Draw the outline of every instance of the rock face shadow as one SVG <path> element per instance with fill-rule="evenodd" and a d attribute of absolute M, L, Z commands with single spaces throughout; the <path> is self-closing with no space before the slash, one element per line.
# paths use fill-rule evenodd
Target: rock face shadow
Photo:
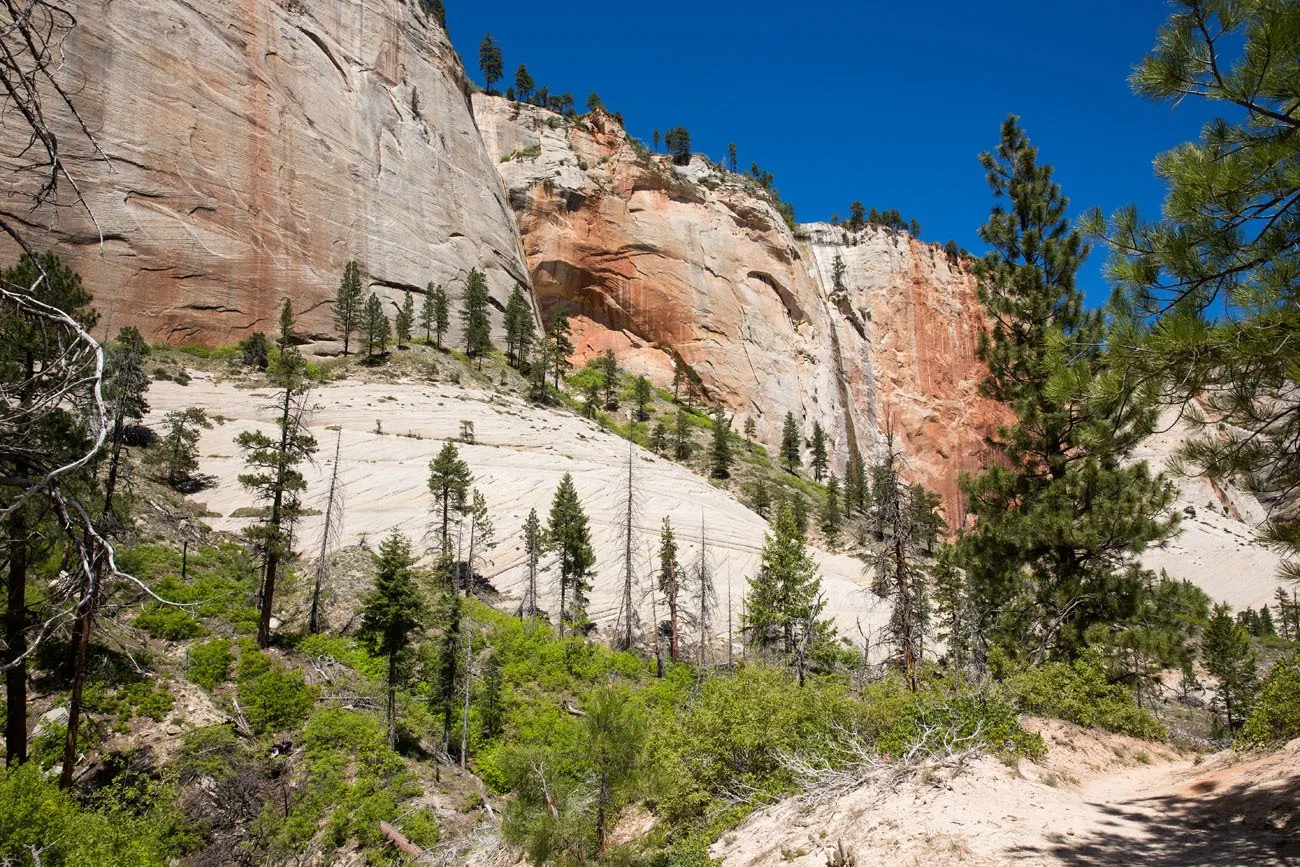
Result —
<path fill-rule="evenodd" d="M 1265 786 L 1247 782 L 1225 787 L 1211 779 L 1199 781 L 1174 794 L 1112 803 L 1094 803 L 1090 805 L 1107 818 L 1094 829 L 1075 837 L 1058 837 L 1042 845 L 1017 847 L 1008 854 L 1023 863 L 1047 863 L 1085 867 L 1104 865 L 1141 865 L 1145 867 L 1198 867 L 1202 865 L 1300 865 L 1300 775 Z"/>

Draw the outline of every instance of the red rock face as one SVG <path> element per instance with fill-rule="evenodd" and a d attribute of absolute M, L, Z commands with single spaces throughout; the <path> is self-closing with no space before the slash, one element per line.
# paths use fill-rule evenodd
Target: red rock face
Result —
<path fill-rule="evenodd" d="M 760 441 L 775 446 L 787 411 L 799 418 L 806 436 L 819 420 L 837 446 L 834 468 L 842 473 L 853 445 L 870 458 L 880 450 L 888 419 L 908 456 L 909 475 L 940 493 L 949 516 L 960 514 L 957 473 L 982 467 L 991 455 L 985 441 L 1005 416 L 1002 409 L 977 395 L 983 371 L 974 354 L 983 320 L 969 272 L 948 260 L 937 247 L 876 227 L 855 234 L 820 223 L 791 230 L 752 182 L 696 158 L 689 167 L 673 167 L 662 157 L 646 154 L 605 114 L 567 121 L 543 110 L 475 95 L 475 117 L 505 182 L 518 222 L 537 300 L 545 315 L 561 310 L 572 314 L 578 363 L 611 348 L 624 366 L 669 387 L 674 354 L 696 370 L 707 396 L 733 410 L 737 429 L 749 415 L 757 421 Z M 834 286 L 835 257 L 844 263 L 843 287 Z"/>
<path fill-rule="evenodd" d="M 33 176 L 23 176 L 21 194 L 0 199 L 6 216 L 53 226 L 53 233 L 32 228 L 32 242 L 71 259 L 96 297 L 104 333 L 135 324 L 151 340 L 224 344 L 255 330 L 273 330 L 282 297 L 291 298 L 305 336 L 331 333 L 330 301 L 348 259 L 360 260 L 375 291 L 394 304 L 403 289 L 443 282 L 455 298 L 470 267 L 485 268 L 493 295 L 503 303 L 515 281 L 528 279 L 503 188 L 475 130 L 460 62 L 442 31 L 403 0 L 334 0 L 325 4 L 253 0 L 191 3 L 171 0 L 75 0 L 71 5 L 80 22 L 63 45 L 66 58 L 60 73 L 108 160 L 90 154 L 84 138 L 65 122 L 57 132 L 105 237 L 103 247 L 85 213 L 69 207 L 28 215 Z M 7 123 L 0 135 L 0 170 L 22 163 L 18 126 Z"/>

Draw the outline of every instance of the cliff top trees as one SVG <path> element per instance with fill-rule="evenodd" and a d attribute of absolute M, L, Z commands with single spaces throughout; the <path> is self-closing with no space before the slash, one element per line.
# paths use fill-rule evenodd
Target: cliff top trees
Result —
<path fill-rule="evenodd" d="M 480 370 L 482 366 L 482 358 L 492 351 L 490 323 L 488 310 L 489 297 L 485 275 L 478 269 L 472 268 L 467 278 L 464 301 L 461 316 L 465 334 L 466 354 L 476 360 Z"/>
<path fill-rule="evenodd" d="M 1189 467 L 1248 486 L 1273 502 L 1268 538 L 1284 556 L 1283 576 L 1300 581 L 1300 513 L 1295 497 L 1300 481 L 1300 346 L 1291 336 L 1300 332 L 1297 273 L 1300 269 L 1300 183 L 1294 170 L 1300 155 L 1299 83 L 1294 72 L 1300 59 L 1300 8 L 1285 2 L 1239 3 L 1185 0 L 1161 29 L 1154 49 L 1130 77 L 1134 89 L 1143 96 L 1176 105 L 1189 95 L 1201 97 L 1232 114 L 1206 122 L 1199 138 L 1158 156 L 1155 171 L 1168 190 L 1160 220 L 1143 221 L 1132 206 L 1116 214 L 1107 234 L 1114 255 L 1108 267 L 1133 318 L 1117 343 L 1134 347 L 1128 358 L 1134 369 L 1166 383 L 1167 394 L 1201 430 L 1182 451 Z M 1099 214 L 1092 216 L 1091 229 L 1104 230 Z"/>
<path fill-rule="evenodd" d="M 979 281 L 977 293 L 991 320 L 991 330 L 982 336 L 978 354 L 990 369 L 982 392 L 1011 406 L 1017 421 L 999 431 L 998 444 L 1006 461 L 962 482 L 971 510 L 979 518 L 974 532 L 960 540 L 961 555 L 981 614 L 999 622 L 983 624 L 1012 656 L 1028 651 L 1032 660 L 1077 655 L 1091 626 L 1122 623 L 1136 614 L 1136 590 L 1146 579 L 1136 556 L 1172 531 L 1173 521 L 1165 514 L 1171 498 L 1170 486 L 1143 463 L 1127 461 L 1136 443 L 1153 429 L 1152 390 L 1121 388 L 1122 372 L 1111 365 L 1102 316 L 1085 311 L 1074 276 L 1088 250 L 1065 216 L 1067 201 L 1013 116 L 1004 123 L 998 152 L 980 157 L 997 202 L 980 234 L 992 250 L 975 268 Z"/>
<path fill-rule="evenodd" d="M 491 37 L 490 33 L 486 33 L 479 47 L 479 66 L 485 81 L 487 94 L 491 95 L 493 86 L 503 77 L 503 59 L 500 45 Z"/>
<path fill-rule="evenodd" d="M 344 343 L 344 355 L 348 354 L 351 335 L 358 329 L 363 313 L 362 278 L 358 263 L 354 259 L 345 265 L 343 274 L 333 307 L 333 312 L 336 325 L 342 334 Z"/>
<path fill-rule="evenodd" d="M 515 97 L 518 101 L 526 103 L 530 101 L 536 85 L 534 80 L 528 71 L 525 65 L 521 63 L 516 70 L 514 88 Z"/>
<path fill-rule="evenodd" d="M 732 173 L 737 173 L 738 169 L 738 157 L 736 144 L 734 142 L 728 144 L 728 162 Z"/>
<path fill-rule="evenodd" d="M 680 166 L 685 166 L 690 163 L 691 153 L 691 140 L 689 132 L 683 127 L 679 126 L 668 129 L 664 136 L 664 143 L 668 152 L 672 157 L 673 163 Z"/>
<path fill-rule="evenodd" d="M 566 622 L 582 626 L 586 620 L 586 595 L 591 589 L 590 579 L 595 563 L 595 554 L 591 542 L 587 516 L 582 508 L 571 474 L 565 473 L 554 496 L 546 530 L 547 547 L 558 556 L 559 576 L 561 600 L 560 627 L 562 634 Z"/>

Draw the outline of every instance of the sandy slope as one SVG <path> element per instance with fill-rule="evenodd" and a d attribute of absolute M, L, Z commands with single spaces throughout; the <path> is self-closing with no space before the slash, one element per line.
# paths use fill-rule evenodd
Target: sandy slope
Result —
<path fill-rule="evenodd" d="M 802 813 L 788 801 L 763 810 L 712 848 L 726 867 L 781 865 L 824 867 L 828 853 L 840 840 L 856 857 L 857 867 L 908 865 L 980 867 L 1009 864 L 1091 865 L 1144 865 L 1148 867 L 1191 867 L 1195 865 L 1287 865 L 1300 863 L 1300 740 L 1269 756 L 1244 758 L 1225 751 L 1201 763 L 1174 754 L 1168 746 L 1089 731 L 1058 721 L 1033 721 L 1049 744 L 1049 754 L 1040 764 L 1024 763 L 1016 771 L 991 758 L 980 758 L 952 779 L 946 772 L 917 774 L 899 785 L 868 784 L 839 799 Z"/>
<path fill-rule="evenodd" d="M 622 584 L 621 504 L 626 476 L 628 442 L 569 412 L 541 410 L 519 400 L 452 384 L 411 381 L 384 383 L 349 381 L 322 386 L 311 394 L 316 408 L 309 425 L 320 442 L 317 466 L 308 468 L 308 508 L 322 508 L 333 460 L 334 426 L 342 428 L 342 479 L 346 488 L 344 543 L 375 543 L 394 526 L 426 546 L 433 502 L 426 486 L 428 463 L 448 438 L 458 436 L 462 418 L 475 422 L 477 444 L 459 446 L 490 506 L 499 543 L 489 556 L 486 574 L 509 601 L 518 599 L 525 578 L 519 530 L 531 507 L 545 520 L 555 488 L 564 472 L 570 472 L 592 523 L 599 567 L 589 613 L 604 628 L 617 616 Z M 755 573 L 767 525 L 763 519 L 685 468 L 638 448 L 634 453 L 634 471 L 641 501 L 635 522 L 637 575 L 648 575 L 650 550 L 656 550 L 662 517 L 670 515 L 685 563 L 695 562 L 703 518 L 718 600 L 711 633 L 721 639 L 727 632 L 727 602 L 730 594 L 734 627 L 738 630 L 747 578 Z M 269 390 L 247 390 L 198 372 L 187 387 L 161 380 L 150 387 L 151 424 L 169 410 L 197 405 L 228 419 L 201 438 L 201 471 L 216 477 L 218 485 L 193 497 L 221 516 L 206 519 L 214 528 L 236 532 L 249 522 L 229 515 L 254 503 L 236 480 L 243 467 L 233 439 L 239 431 L 255 427 L 273 431 Z M 861 563 L 855 558 L 818 552 L 828 604 L 844 634 L 856 636 L 857 619 L 869 630 L 885 621 L 886 609 L 867 589 Z M 318 544 L 321 517 L 304 519 L 299 549 L 312 553 Z M 547 572 L 543 604 L 557 611 Z M 650 622 L 650 600 L 638 598 L 643 621 Z M 375 433 L 378 418 L 383 418 L 383 435 Z"/>

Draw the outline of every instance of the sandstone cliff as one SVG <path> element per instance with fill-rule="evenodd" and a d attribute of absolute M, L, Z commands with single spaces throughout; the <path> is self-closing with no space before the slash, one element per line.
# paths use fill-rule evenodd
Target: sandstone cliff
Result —
<path fill-rule="evenodd" d="M 974 354 L 982 321 L 971 275 L 936 247 L 876 226 L 856 233 L 819 223 L 790 229 L 757 184 L 697 158 L 680 168 L 631 141 L 615 119 L 600 112 L 569 121 L 542 109 L 475 94 L 474 107 L 479 127 L 506 183 L 519 226 L 538 304 L 547 318 L 557 310 L 571 313 L 579 360 L 612 347 L 627 368 L 668 386 L 675 353 L 698 374 L 706 395 L 733 410 L 737 429 L 752 415 L 763 443 L 776 445 L 786 412 L 794 412 L 809 437 L 815 420 L 824 424 L 837 448 L 836 471 L 842 471 L 850 447 L 857 444 L 868 457 L 880 449 L 889 419 L 911 462 L 911 475 L 942 493 L 950 516 L 958 513 L 956 471 L 981 466 L 988 456 L 984 441 L 1003 415 L 975 393 L 982 373 Z M 834 276 L 837 256 L 845 267 L 838 287 Z"/>
<path fill-rule="evenodd" d="M 444 282 L 455 297 L 470 266 L 485 267 L 494 298 L 503 302 L 513 283 L 528 278 L 501 185 L 474 126 L 464 71 L 444 32 L 404 0 L 228 0 L 190 4 L 181 0 L 74 0 L 79 25 L 66 40 L 62 76 L 109 162 L 97 161 L 68 126 L 58 129 L 65 147 L 75 147 L 72 164 L 106 239 L 101 252 L 94 226 L 75 210 L 29 215 L 21 197 L 0 202 L 7 216 L 54 227 L 52 248 L 72 260 L 94 293 L 106 332 L 130 323 L 156 341 L 226 343 L 253 329 L 272 329 L 282 296 L 292 297 L 304 334 L 325 335 L 332 329 L 328 306 L 345 262 L 356 257 L 369 273 L 372 286 L 391 301 L 405 288 Z M 0 134 L 0 166 L 11 167 L 25 143 L 11 123 Z"/>

